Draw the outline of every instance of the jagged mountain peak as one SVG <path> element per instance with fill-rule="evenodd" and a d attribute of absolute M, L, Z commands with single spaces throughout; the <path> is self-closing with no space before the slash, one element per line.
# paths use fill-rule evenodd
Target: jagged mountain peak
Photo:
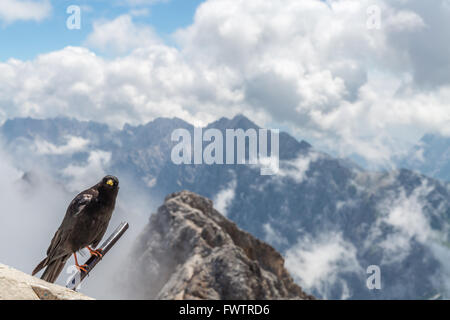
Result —
<path fill-rule="evenodd" d="M 7 120 L 0 128 L 0 133 L 9 140 L 12 140 L 21 137 L 32 139 L 38 136 L 46 140 L 53 142 L 64 143 L 64 138 L 67 136 L 77 136 L 81 137 L 96 136 L 102 137 L 102 136 L 110 134 L 111 130 L 109 126 L 100 122 L 78 120 L 74 118 L 60 117 L 45 119 L 38 119 L 27 117 L 29 118 L 16 118 Z"/>
<path fill-rule="evenodd" d="M 162 206 L 151 216 L 150 221 L 138 240 L 131 257 L 136 263 L 128 273 L 127 285 L 132 294 L 141 298 L 178 299 L 314 299 L 294 283 L 288 272 L 284 267 L 284 259 L 273 247 L 242 230 L 214 209 L 212 201 L 189 191 L 182 191 L 167 196 Z"/>
<path fill-rule="evenodd" d="M 191 126 L 189 123 L 177 117 L 170 118 L 162 117 L 158 117 L 153 120 L 148 122 L 144 124 L 137 125 L 133 125 L 126 123 L 123 128 L 123 131 L 129 131 L 127 130 L 136 131 L 145 130 L 151 128 L 171 128 Z"/>
<path fill-rule="evenodd" d="M 237 115 L 231 119 L 224 117 L 223 117 L 218 120 L 213 122 L 206 127 L 209 128 L 215 128 L 223 130 L 228 129 L 237 129 L 239 128 L 244 130 L 253 129 L 259 129 L 260 127 L 243 115 L 239 114 Z"/>

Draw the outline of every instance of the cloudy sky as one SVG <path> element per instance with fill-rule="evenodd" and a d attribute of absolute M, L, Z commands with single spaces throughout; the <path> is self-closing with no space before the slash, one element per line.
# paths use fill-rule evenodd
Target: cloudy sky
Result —
<path fill-rule="evenodd" d="M 275 1 L 259 0 L 58 0 L 1 0 L 0 9 L 0 122 L 12 117 L 27 116 L 42 118 L 63 115 L 85 120 L 95 120 L 119 127 L 126 123 L 139 124 L 161 116 L 170 117 L 176 116 L 197 125 L 203 125 L 222 116 L 231 117 L 240 112 L 263 126 L 287 130 L 298 138 L 304 138 L 320 148 L 342 156 L 357 155 L 376 164 L 389 164 L 393 157 L 403 153 L 427 131 L 450 136 L 450 41 L 450 0 L 434 0 L 431 4 L 422 0 L 279 0 Z M 67 28 L 68 8 L 72 4 L 80 7 L 80 29 Z"/>

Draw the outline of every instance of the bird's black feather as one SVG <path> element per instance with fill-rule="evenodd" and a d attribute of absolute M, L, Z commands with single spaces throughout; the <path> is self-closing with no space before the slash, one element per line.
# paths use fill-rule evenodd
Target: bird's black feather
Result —
<path fill-rule="evenodd" d="M 47 256 L 34 270 L 32 274 L 35 274 L 45 267 L 47 268 L 41 278 L 50 282 L 54 282 L 60 273 L 70 255 L 88 246 L 96 247 L 106 232 L 110 219 L 114 210 L 117 196 L 119 189 L 119 182 L 117 178 L 112 176 L 106 176 L 101 182 L 77 195 L 69 205 L 62 223 L 56 232 L 47 251 Z"/>

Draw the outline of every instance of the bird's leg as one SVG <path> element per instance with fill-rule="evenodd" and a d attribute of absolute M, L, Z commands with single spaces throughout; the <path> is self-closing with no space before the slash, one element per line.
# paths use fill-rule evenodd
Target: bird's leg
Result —
<path fill-rule="evenodd" d="M 75 265 L 76 267 L 80 272 L 83 271 L 86 273 L 87 273 L 87 267 L 89 267 L 85 264 L 81 266 L 78 263 L 77 257 L 76 253 L 74 253 Z"/>
<path fill-rule="evenodd" d="M 92 249 L 88 246 L 85 247 L 89 250 L 90 254 L 98 257 L 101 258 L 103 257 L 102 250 L 103 249 L 92 250 L 94 249 Z"/>

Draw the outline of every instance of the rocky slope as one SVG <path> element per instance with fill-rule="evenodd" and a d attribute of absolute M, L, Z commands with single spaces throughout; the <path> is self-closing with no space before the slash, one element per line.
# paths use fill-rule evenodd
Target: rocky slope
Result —
<path fill-rule="evenodd" d="M 184 191 L 169 195 L 157 212 L 151 216 L 150 221 L 136 243 L 130 261 L 136 261 L 131 270 L 126 270 L 129 277 L 127 282 L 128 296 L 133 298 L 164 299 L 313 299 L 313 297 L 305 293 L 296 285 L 284 266 L 284 259 L 274 248 L 240 229 L 214 209 L 212 201 L 190 192 Z"/>
<path fill-rule="evenodd" d="M 2 264 L 0 264 L 0 300 L 91 300 L 93 299 L 84 295 L 63 287 L 44 281 Z"/>

